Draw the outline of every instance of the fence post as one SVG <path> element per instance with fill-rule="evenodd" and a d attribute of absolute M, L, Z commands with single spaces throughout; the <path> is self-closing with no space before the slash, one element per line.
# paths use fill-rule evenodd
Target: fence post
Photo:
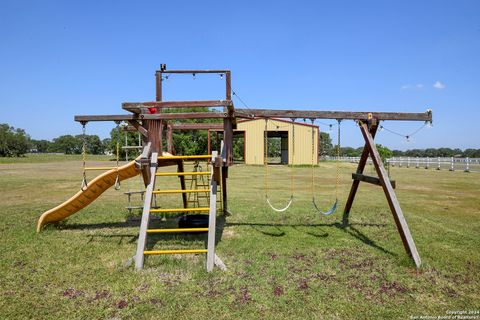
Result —
<path fill-rule="evenodd" d="M 451 157 L 451 165 L 449 171 L 454 171 L 454 159 L 455 158 Z"/>
<path fill-rule="evenodd" d="M 407 160 L 407 168 L 411 167 L 410 166 L 410 157 L 408 157 Z"/>
<path fill-rule="evenodd" d="M 470 172 L 469 167 L 469 157 L 466 157 L 466 166 L 464 172 Z"/>
<path fill-rule="evenodd" d="M 402 167 L 402 163 L 403 159 L 401 156 L 399 159 L 399 163 L 398 167 Z"/>
<path fill-rule="evenodd" d="M 437 170 L 441 170 L 440 157 L 437 157 Z"/>
<path fill-rule="evenodd" d="M 425 169 L 429 169 L 429 157 L 426 157 L 426 160 Z"/>
<path fill-rule="evenodd" d="M 419 158 L 417 155 L 416 160 L 416 167 L 418 170 L 419 166 Z"/>

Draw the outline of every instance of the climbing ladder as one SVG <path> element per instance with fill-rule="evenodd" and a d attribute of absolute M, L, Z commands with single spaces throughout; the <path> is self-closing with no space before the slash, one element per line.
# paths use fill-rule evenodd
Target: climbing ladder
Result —
<path fill-rule="evenodd" d="M 146 189 L 140 229 L 139 237 L 135 259 L 135 265 L 136 269 L 143 269 L 145 255 L 177 254 L 199 254 L 204 253 L 207 255 L 206 264 L 206 268 L 208 272 L 212 271 L 215 264 L 224 270 L 225 266 L 215 253 L 215 230 L 216 226 L 217 198 L 220 168 L 214 167 L 215 160 L 217 153 L 213 151 L 212 155 L 188 156 L 160 156 L 156 153 L 152 153 L 150 164 L 150 181 Z M 207 249 L 201 249 L 154 250 L 146 250 L 147 236 L 156 233 L 184 233 L 187 232 L 208 232 Z M 178 213 L 201 212 L 208 212 L 209 216 L 209 224 L 208 228 L 175 228 L 149 229 L 150 213 L 166 213 L 168 212 Z M 154 195 L 178 193 L 183 194 L 200 193 L 209 192 L 209 205 L 204 207 L 164 208 L 152 208 L 152 200 Z M 155 183 L 157 178 L 167 176 L 209 176 L 209 186 L 205 186 L 200 189 L 155 190 Z M 158 172 L 158 161 L 167 160 L 172 160 L 211 159 L 210 171 L 172 172 Z"/>
<path fill-rule="evenodd" d="M 199 173 L 203 172 L 203 168 L 199 161 L 195 161 L 193 164 L 193 169 L 191 170 L 195 173 L 200 172 L 191 176 L 191 178 L 186 178 L 185 180 L 190 182 L 189 190 L 196 190 L 196 192 L 189 192 L 186 203 L 188 208 L 196 208 L 204 206 L 209 204 L 210 198 L 209 190 L 210 180 L 210 175 L 206 175 Z M 222 200 L 219 196 L 217 199 L 217 205 L 221 211 L 223 210 L 222 205 Z M 219 184 L 217 192 L 221 193 L 221 184 Z"/>

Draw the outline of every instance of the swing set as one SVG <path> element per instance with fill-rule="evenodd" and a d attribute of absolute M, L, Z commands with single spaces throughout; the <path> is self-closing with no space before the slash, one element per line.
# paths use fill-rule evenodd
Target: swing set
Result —
<path fill-rule="evenodd" d="M 316 110 L 306 110 L 254 109 L 242 104 L 247 108 L 235 108 L 232 99 L 232 94 L 236 95 L 231 86 L 231 72 L 227 70 L 168 70 L 164 64 L 155 72 L 156 82 L 156 94 L 155 101 L 139 102 L 127 102 L 122 104 L 123 110 L 129 112 L 118 115 L 77 115 L 74 119 L 83 125 L 83 141 L 82 152 L 83 166 L 81 191 L 65 202 L 41 215 L 37 225 L 37 232 L 46 224 L 60 221 L 80 210 L 93 201 L 104 191 L 112 186 L 119 188 L 122 180 L 141 175 L 146 188 L 135 261 L 135 268 L 143 269 L 145 256 L 160 254 L 206 253 L 206 270 L 211 272 L 215 265 L 223 269 L 226 267 L 215 252 L 215 243 L 217 207 L 217 193 L 220 189 L 221 209 L 222 214 L 229 214 L 227 184 L 229 168 L 233 165 L 233 135 L 239 119 L 265 119 L 265 126 L 267 130 L 268 119 L 292 119 L 292 136 L 295 135 L 294 119 L 309 119 L 313 123 L 318 119 L 332 119 L 338 122 L 336 157 L 336 170 L 335 201 L 329 210 L 323 211 L 317 203 L 315 186 L 314 135 L 312 128 L 312 174 L 311 181 L 312 205 L 315 211 L 323 215 L 330 215 L 338 210 L 339 198 L 340 146 L 341 120 L 356 120 L 365 144 L 356 171 L 352 176 L 353 180 L 349 195 L 344 207 L 342 221 L 344 226 L 348 226 L 350 213 L 360 182 L 370 183 L 382 187 L 407 254 L 411 257 L 417 267 L 421 266 L 421 260 L 401 208 L 374 141 L 376 133 L 381 121 L 417 121 L 432 122 L 432 110 L 420 113 L 324 111 Z M 86 166 L 86 154 L 87 144 L 85 130 L 86 123 L 93 121 L 113 121 L 117 123 L 117 129 L 120 122 L 126 122 L 142 136 L 142 153 L 137 159 L 120 167 L 119 163 L 120 141 L 117 140 L 116 154 L 117 160 L 116 167 L 102 168 L 107 171 L 91 181 L 87 181 L 86 174 L 87 170 L 98 170 Z M 157 212 L 208 213 L 208 228 L 188 229 L 188 232 L 208 232 L 207 249 L 171 250 L 151 250 L 147 248 L 147 237 L 153 233 L 170 233 L 187 232 L 186 229 L 149 229 L 151 214 Z M 219 75 L 221 80 L 225 82 L 225 98 L 221 100 L 162 101 L 162 85 L 170 74 L 188 74 L 192 75 L 209 74 Z M 207 155 L 181 156 L 172 154 L 173 148 L 172 133 L 176 130 L 210 130 L 223 131 L 222 149 Z M 273 204 L 269 196 L 268 135 L 265 129 L 264 165 L 265 169 L 265 196 L 267 204 L 275 211 L 284 212 L 290 208 L 294 199 L 294 181 L 293 166 L 290 170 L 290 198 L 282 208 Z M 182 195 L 183 208 L 152 208 L 153 196 L 165 193 L 178 193 Z M 189 175 L 209 175 L 208 186 L 199 191 L 187 189 L 184 178 Z M 209 192 L 209 207 L 188 207 L 187 194 L 195 192 Z M 196 172 L 184 172 L 183 160 L 209 159 L 208 171 Z M 179 176 L 181 189 L 165 190 L 157 190 L 160 179 L 165 176 Z M 376 177 L 364 175 L 364 168 L 370 156 L 377 174 Z M 195 112 L 192 107 L 223 108 L 223 111 Z M 168 166 L 177 166 L 177 172 L 158 172 Z M 167 149 L 168 153 L 164 153 L 163 139 L 167 140 Z M 295 157 L 295 143 L 292 147 L 292 157 Z M 194 122 L 201 119 L 209 119 L 209 122 Z"/>
<path fill-rule="evenodd" d="M 116 143 L 116 167 L 86 167 L 87 159 L 87 140 L 86 129 L 87 121 L 81 121 L 82 129 L 82 152 L 81 150 L 82 158 L 82 175 L 81 190 L 86 191 L 88 187 L 87 171 L 99 170 L 103 171 L 115 169 L 116 171 L 116 176 L 114 184 L 114 190 L 120 190 L 121 186 L 120 181 L 119 167 L 120 155 L 120 121 L 115 121 L 116 125 L 117 134 Z"/>
<path fill-rule="evenodd" d="M 311 149 L 311 187 L 312 203 L 313 207 L 317 213 L 325 216 L 333 214 L 337 210 L 338 202 L 339 183 L 340 173 L 339 165 L 340 159 L 340 135 L 341 131 L 340 126 L 341 120 L 338 120 L 337 145 L 336 148 L 336 173 L 335 196 L 335 201 L 331 208 L 326 211 L 322 211 L 317 204 L 315 198 L 316 193 L 315 188 L 315 133 L 314 126 L 315 120 L 313 117 L 311 120 L 312 129 L 311 140 L 312 151 Z M 268 150 L 268 118 L 265 118 L 264 141 L 264 167 L 265 171 L 264 178 L 265 182 L 264 185 L 266 202 L 271 209 L 276 212 L 284 212 L 288 210 L 293 202 L 295 189 L 293 168 L 295 153 L 295 143 L 292 143 L 292 164 L 290 167 L 290 197 L 285 206 L 281 208 L 278 208 L 273 205 L 269 195 L 269 170 L 268 159 L 269 155 Z M 295 142 L 295 124 L 296 118 L 291 118 L 292 130 L 292 141 Z"/>

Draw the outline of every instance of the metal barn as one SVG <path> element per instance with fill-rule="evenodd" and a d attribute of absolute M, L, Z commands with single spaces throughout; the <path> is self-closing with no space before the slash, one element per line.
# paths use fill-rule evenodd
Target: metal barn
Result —
<path fill-rule="evenodd" d="M 312 149 L 313 151 L 313 163 L 318 164 L 319 136 L 319 126 L 299 122 L 295 122 L 277 119 L 269 119 L 267 120 L 263 119 L 258 119 L 239 121 L 235 132 L 235 136 L 244 135 L 244 158 L 246 164 L 254 164 L 259 165 L 264 164 L 265 142 L 265 128 L 267 128 L 267 139 L 276 139 L 280 140 L 281 152 L 279 159 L 279 164 L 307 165 L 312 163 Z M 312 144 L 312 129 L 314 134 L 313 141 L 313 147 Z"/>

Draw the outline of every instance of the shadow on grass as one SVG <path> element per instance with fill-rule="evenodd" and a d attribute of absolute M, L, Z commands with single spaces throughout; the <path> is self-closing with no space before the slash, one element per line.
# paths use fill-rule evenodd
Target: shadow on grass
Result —
<path fill-rule="evenodd" d="M 247 226 L 258 232 L 271 237 L 282 237 L 287 234 L 282 228 L 289 227 L 317 238 L 325 238 L 329 236 L 329 233 L 323 231 L 319 232 L 319 227 L 335 228 L 341 230 L 365 244 L 388 255 L 395 256 L 397 255 L 384 248 L 361 232 L 357 227 L 383 227 L 387 224 L 367 223 L 351 223 L 346 226 L 337 222 L 333 223 L 297 224 L 275 223 L 235 222 L 227 224 L 225 216 L 218 216 L 216 230 L 216 244 L 221 241 L 223 233 L 225 227 L 236 226 Z M 62 224 L 58 229 L 69 230 L 79 230 L 106 229 L 140 227 L 140 220 L 128 220 L 124 222 L 101 223 L 91 224 Z M 147 250 L 152 249 L 158 242 L 175 240 L 194 241 L 203 240 L 206 248 L 207 242 L 207 233 L 195 234 L 175 234 L 163 233 L 149 235 L 147 243 Z M 177 219 L 168 219 L 166 222 L 159 219 L 153 219 L 150 224 L 150 228 L 176 228 Z M 108 235 L 103 234 L 99 235 L 89 235 L 91 243 L 95 237 L 113 238 L 120 237 L 119 243 L 120 245 L 125 237 L 132 237 L 127 243 L 134 243 L 138 238 L 138 234 L 132 235 Z"/>
<path fill-rule="evenodd" d="M 325 238 L 329 236 L 329 233 L 325 232 L 319 233 L 317 229 L 321 227 L 334 228 L 344 231 L 344 232 L 371 247 L 384 253 L 392 256 L 396 256 L 396 254 L 384 248 L 368 237 L 358 229 L 355 226 L 366 227 L 383 227 L 387 224 L 365 223 L 350 223 L 349 225 L 345 226 L 341 223 L 336 222 L 334 223 L 298 224 L 270 223 L 261 223 L 235 222 L 226 224 L 227 228 L 231 226 L 246 226 L 250 227 L 254 230 L 266 235 L 276 237 L 284 236 L 287 233 L 279 228 L 284 227 L 289 227 L 301 232 L 300 228 L 314 229 L 302 232 L 318 238 Z M 261 228 L 275 228 L 282 232 L 276 233 L 266 232 Z"/>
<path fill-rule="evenodd" d="M 158 242 L 171 240 L 194 241 L 203 240 L 206 248 L 208 239 L 206 231 L 201 233 L 159 233 L 149 234 L 147 238 L 147 243 L 146 250 L 151 250 Z M 60 230 L 80 230 L 111 229 L 130 228 L 135 227 L 140 228 L 140 220 L 134 219 L 135 220 L 129 219 L 129 220 L 122 222 L 101 223 L 81 224 L 57 224 L 56 228 Z M 159 217 L 152 217 L 149 225 L 149 229 L 178 228 L 178 224 L 177 217 L 163 220 Z M 132 243 L 136 242 L 138 238 L 138 234 L 125 234 L 121 235 L 117 234 L 89 234 L 88 237 L 90 238 L 88 242 L 92 242 L 96 238 L 120 238 L 118 245 L 122 243 L 124 238 L 131 238 L 127 243 Z M 225 216 L 221 215 L 217 216 L 216 227 L 216 235 L 215 240 L 216 244 L 221 241 L 221 240 L 226 222 Z"/>

